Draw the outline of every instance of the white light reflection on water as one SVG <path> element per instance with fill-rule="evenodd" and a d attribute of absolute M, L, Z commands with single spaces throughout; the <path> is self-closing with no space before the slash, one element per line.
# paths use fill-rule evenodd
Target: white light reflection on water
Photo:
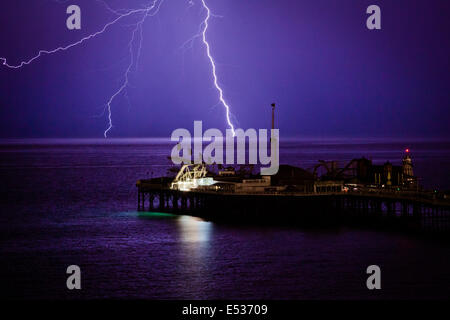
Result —
<path fill-rule="evenodd" d="M 209 286 L 213 282 L 211 278 L 212 262 L 214 256 L 213 247 L 211 243 L 213 228 L 213 224 L 196 217 L 186 216 L 180 216 L 177 220 L 177 225 L 179 233 L 179 250 L 178 271 L 184 283 L 190 284 L 180 286 L 181 296 L 191 299 L 197 299 L 203 296 L 207 296 L 211 289 Z"/>
<path fill-rule="evenodd" d="M 179 229 L 180 235 L 180 241 L 187 243 L 197 243 L 196 246 L 199 247 L 202 245 L 197 242 L 208 242 L 210 239 L 212 228 L 212 223 L 208 222 L 196 217 L 188 216 L 180 216 L 177 220 L 177 224 Z"/>

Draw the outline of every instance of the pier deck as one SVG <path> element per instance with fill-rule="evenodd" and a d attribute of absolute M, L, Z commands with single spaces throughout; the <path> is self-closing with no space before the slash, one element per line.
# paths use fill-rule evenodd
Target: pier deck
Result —
<path fill-rule="evenodd" d="M 273 193 L 240 193 L 204 191 L 193 190 L 185 192 L 177 190 L 170 190 L 167 179 L 163 178 L 159 181 L 140 180 L 137 184 L 138 190 L 138 211 L 151 211 L 198 216 L 210 220 L 254 221 L 269 222 L 275 219 L 289 223 L 324 225 L 346 223 L 356 223 L 363 222 L 388 227 L 399 227 L 414 231 L 437 233 L 446 235 L 450 233 L 450 201 L 446 199 L 435 199 L 431 193 L 381 192 L 350 192 L 328 193 L 291 193 L 287 192 Z"/>

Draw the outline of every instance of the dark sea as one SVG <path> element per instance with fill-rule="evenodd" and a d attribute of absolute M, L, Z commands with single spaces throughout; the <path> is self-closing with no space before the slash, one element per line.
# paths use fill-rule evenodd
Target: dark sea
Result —
<path fill-rule="evenodd" d="M 176 216 L 157 213 L 137 213 L 136 180 L 165 174 L 171 163 L 167 158 L 174 144 L 162 139 L 120 140 L 104 140 L 0 140 L 0 258 L 1 299 L 96 299 L 101 298 L 136 299 L 446 299 L 450 296 L 450 244 L 398 233 L 381 232 L 374 230 L 343 228 L 316 230 L 276 226 L 281 212 L 273 212 L 274 226 L 242 226 L 219 224 L 188 216 Z M 311 168 L 319 160 L 338 160 L 342 163 L 363 156 L 381 164 L 388 160 L 399 165 L 405 148 L 410 148 L 416 174 L 421 178 L 420 183 L 428 188 L 450 189 L 450 141 L 374 139 L 293 139 L 282 141 L 280 152 L 282 163 Z M 368 290 L 366 286 L 366 267 L 377 264 L 381 269 L 382 290 Z M 66 289 L 66 270 L 69 265 L 80 265 L 82 290 Z"/>

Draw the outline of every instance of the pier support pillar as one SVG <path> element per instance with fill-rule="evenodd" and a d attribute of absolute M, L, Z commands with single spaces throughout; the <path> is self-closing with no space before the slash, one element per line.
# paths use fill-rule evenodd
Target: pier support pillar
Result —
<path fill-rule="evenodd" d="M 178 194 L 176 193 L 173 194 L 172 202 L 172 206 L 174 211 L 177 212 L 178 212 Z"/>
<path fill-rule="evenodd" d="M 165 204 L 165 197 L 163 192 L 161 192 L 159 196 L 159 209 L 160 211 L 164 210 Z"/>
<path fill-rule="evenodd" d="M 140 200 L 141 202 L 141 193 L 142 192 L 138 191 L 138 211 L 142 210 L 141 209 Z"/>
<path fill-rule="evenodd" d="M 150 193 L 149 196 L 149 211 L 153 211 L 154 207 L 153 201 L 154 203 L 154 194 Z"/>

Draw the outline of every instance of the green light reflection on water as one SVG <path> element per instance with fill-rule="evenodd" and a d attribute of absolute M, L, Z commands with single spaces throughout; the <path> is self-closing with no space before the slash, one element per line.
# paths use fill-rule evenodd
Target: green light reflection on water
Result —
<path fill-rule="evenodd" d="M 167 213 L 157 212 L 138 212 L 138 217 L 147 218 L 172 218 L 179 217 L 176 215 Z"/>
<path fill-rule="evenodd" d="M 132 217 L 154 219 L 158 219 L 169 218 L 167 219 L 179 217 L 178 215 L 171 214 L 169 213 L 155 212 L 127 211 L 125 212 L 121 212 L 113 214 L 113 216 L 120 217 Z"/>

